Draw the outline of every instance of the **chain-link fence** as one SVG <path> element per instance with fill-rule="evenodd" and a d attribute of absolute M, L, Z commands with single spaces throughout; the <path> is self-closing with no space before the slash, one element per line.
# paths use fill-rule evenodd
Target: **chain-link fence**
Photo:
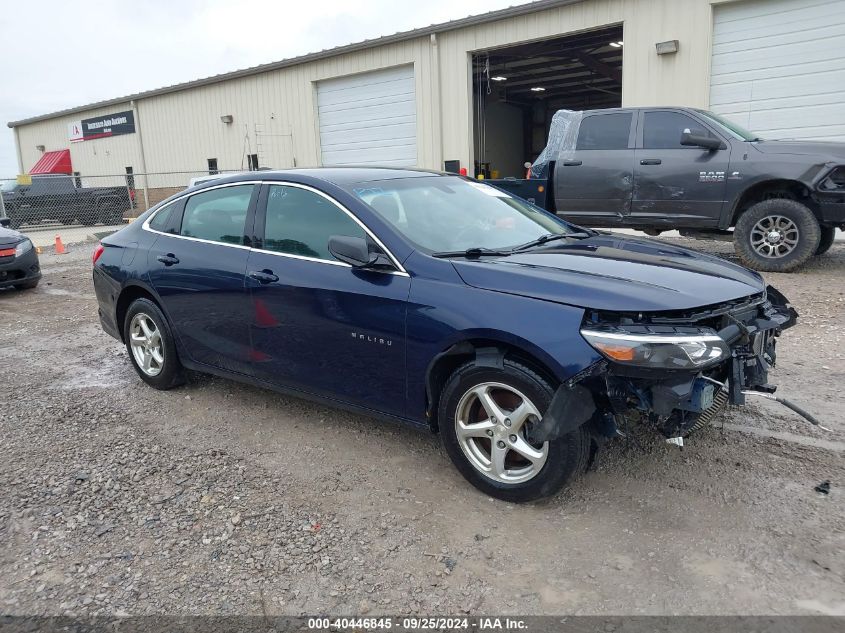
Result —
<path fill-rule="evenodd" d="M 105 175 L 37 175 L 15 179 L 0 179 L 0 216 L 9 218 L 11 227 L 32 229 L 37 227 L 113 225 L 119 225 L 139 215 L 157 203 L 183 190 L 197 181 L 225 176 L 233 172 L 184 171 L 161 173 Z"/>

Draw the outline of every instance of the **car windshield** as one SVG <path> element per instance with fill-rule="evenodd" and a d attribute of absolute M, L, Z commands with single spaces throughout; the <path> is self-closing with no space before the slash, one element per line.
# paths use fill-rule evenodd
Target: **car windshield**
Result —
<path fill-rule="evenodd" d="M 700 110 L 695 111 L 706 118 L 721 129 L 738 140 L 749 141 L 755 141 L 762 140 L 760 136 L 746 129 L 727 119 L 709 111 Z"/>
<path fill-rule="evenodd" d="M 560 235 L 577 232 L 575 228 L 523 200 L 514 197 L 492 186 L 458 177 L 431 176 L 369 182 L 353 184 L 346 189 L 367 204 L 408 239 L 423 250 L 440 253 L 473 249 L 511 249 L 547 235 Z"/>

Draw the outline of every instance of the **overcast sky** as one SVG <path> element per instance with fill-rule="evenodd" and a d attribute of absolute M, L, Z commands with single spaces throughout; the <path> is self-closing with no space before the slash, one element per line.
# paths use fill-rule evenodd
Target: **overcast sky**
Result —
<path fill-rule="evenodd" d="M 143 2 L 66 0 L 18 2 L 0 0 L 0 53 L 2 80 L 0 95 L 0 178 L 17 174 L 17 161 L 12 132 L 5 122 L 295 56 L 353 42 L 524 3 L 524 0 L 221 0 L 147 0 Z"/>

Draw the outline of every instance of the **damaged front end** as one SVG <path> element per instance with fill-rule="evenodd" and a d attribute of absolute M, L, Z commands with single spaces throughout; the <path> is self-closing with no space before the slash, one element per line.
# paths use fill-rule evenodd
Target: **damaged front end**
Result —
<path fill-rule="evenodd" d="M 640 313 L 632 314 L 587 311 L 580 333 L 604 358 L 573 377 L 559 387 L 544 417 L 532 431 L 532 440 L 542 441 L 560 437 L 588 422 L 595 437 L 610 437 L 621 434 L 633 417 L 647 421 L 665 436 L 682 445 L 682 438 L 709 423 L 726 404 L 743 405 L 748 394 L 774 398 L 775 386 L 768 383 L 768 372 L 776 363 L 776 339 L 783 330 L 794 325 L 798 315 L 781 293 L 769 285 L 765 292 L 723 304 L 682 312 Z M 815 420 L 790 403 L 783 402 L 815 424 Z"/>

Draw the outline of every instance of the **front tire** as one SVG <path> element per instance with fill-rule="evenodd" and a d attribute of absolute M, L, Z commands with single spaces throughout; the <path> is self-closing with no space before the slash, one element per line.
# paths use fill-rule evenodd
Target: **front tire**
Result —
<path fill-rule="evenodd" d="M 145 298 L 139 298 L 132 302 L 127 310 L 124 322 L 124 341 L 133 365 L 142 380 L 154 388 L 161 390 L 168 390 L 184 382 L 182 365 L 179 360 L 172 331 L 163 313 L 155 303 Z"/>
<path fill-rule="evenodd" d="M 802 265 L 815 254 L 820 242 L 821 227 L 810 209 L 797 201 L 783 198 L 774 198 L 754 204 L 740 216 L 736 224 L 734 235 L 734 248 L 743 264 L 756 270 L 768 272 L 791 272 Z"/>
<path fill-rule="evenodd" d="M 526 431 L 538 423 L 551 401 L 555 389 L 543 377 L 524 365 L 505 358 L 502 368 L 483 366 L 470 362 L 457 369 L 447 381 L 440 399 L 438 417 L 441 437 L 445 448 L 455 466 L 472 485 L 488 495 L 508 502 L 527 502 L 554 495 L 568 482 L 586 469 L 590 453 L 590 436 L 582 427 L 560 438 L 542 443 L 528 441 Z"/>
<path fill-rule="evenodd" d="M 38 286 L 40 279 L 30 281 L 26 282 L 17 284 L 14 285 L 15 289 L 20 290 L 27 290 L 36 288 Z"/>
<path fill-rule="evenodd" d="M 828 251 L 833 245 L 835 238 L 836 227 L 821 227 L 820 232 L 820 241 L 815 253 L 816 256 L 822 255 Z"/>

